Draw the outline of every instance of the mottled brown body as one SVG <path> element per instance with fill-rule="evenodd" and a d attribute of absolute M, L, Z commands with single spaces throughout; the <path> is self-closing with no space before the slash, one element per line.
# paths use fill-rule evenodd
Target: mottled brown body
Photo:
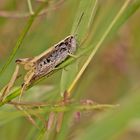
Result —
<path fill-rule="evenodd" d="M 19 65 L 23 65 L 25 70 L 27 70 L 27 73 L 24 78 L 24 83 L 22 84 L 20 98 L 19 97 L 19 101 L 21 97 L 23 92 L 26 88 L 28 86 L 32 83 L 38 79 L 47 75 L 52 71 L 60 64 L 64 61 L 70 56 L 74 56 L 73 54 L 76 50 L 77 44 L 75 36 L 77 29 L 84 14 L 83 12 L 73 33 L 74 35 L 67 36 L 67 37 L 56 44 L 41 54 L 37 56 L 32 58 L 28 58 L 18 59 L 16 61 L 16 68 L 9 83 L 2 89 L 2 93 L 1 100 L 3 100 L 14 84 L 17 78 L 19 70 Z"/>
<path fill-rule="evenodd" d="M 32 83 L 38 79 L 47 75 L 52 71 L 67 58 L 70 56 L 74 55 L 73 54 L 76 50 L 77 45 L 75 36 L 71 35 L 62 40 L 57 44 L 56 44 L 50 48 L 48 50 L 37 56 L 32 58 L 29 58 L 17 59 L 16 62 L 17 63 L 15 71 L 10 81 L 0 92 L 2 92 L 2 96 L 1 96 L 0 100 L 4 100 L 4 99 L 11 88 L 13 86 L 18 74 L 19 68 L 19 64 L 24 66 L 24 69 L 28 71 L 24 78 L 24 83 L 22 84 L 20 97 L 19 98 L 19 102 L 20 100 L 22 95 L 27 86 L 28 86 Z"/>
<path fill-rule="evenodd" d="M 34 57 L 35 58 L 30 58 L 18 59 L 17 58 L 16 63 L 21 64 L 23 64 L 25 69 L 29 71 L 25 77 L 24 80 L 25 82 L 28 81 L 28 85 L 33 81 L 42 77 L 46 75 L 51 72 L 51 71 L 55 69 L 55 67 L 61 63 L 68 57 L 76 51 L 76 46 L 77 46 L 75 37 L 71 35 L 67 37 L 64 40 L 60 41 L 60 42 L 38 56 Z"/>

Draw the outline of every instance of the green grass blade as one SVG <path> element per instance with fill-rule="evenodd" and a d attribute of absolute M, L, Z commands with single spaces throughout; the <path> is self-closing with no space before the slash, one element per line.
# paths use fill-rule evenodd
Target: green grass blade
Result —
<path fill-rule="evenodd" d="M 46 4 L 46 1 L 44 5 L 43 3 L 36 11 L 33 15 L 31 15 L 28 21 L 20 35 L 16 43 L 15 47 L 14 47 L 12 52 L 10 56 L 5 64 L 0 71 L 0 76 L 1 76 L 8 66 L 12 61 L 20 47 L 22 43 L 30 28 L 36 18 L 38 14 Z"/>
<path fill-rule="evenodd" d="M 95 15 L 98 3 L 98 1 L 96 0 L 89 0 L 87 1 L 80 1 L 80 2 L 77 13 L 76 14 L 76 15 L 73 25 L 72 29 L 71 34 L 74 34 L 75 33 L 78 40 L 81 41 L 81 38 L 82 40 L 84 36 L 85 38 L 86 33 L 87 35 L 88 29 L 89 29 Z M 75 32 L 76 30 L 76 34 Z"/>
<path fill-rule="evenodd" d="M 130 1 L 126 1 L 126 3 L 124 3 L 124 5 L 121 10 L 120 10 L 116 16 L 112 21 L 108 27 L 106 31 L 105 29 L 105 31 L 100 38 L 100 39 L 97 43 L 92 52 L 89 56 L 88 58 L 79 72 L 69 88 L 68 91 L 71 92 L 71 91 L 83 73 L 92 59 L 93 57 L 96 53 L 105 39 L 109 36 L 107 35 L 110 35 L 116 31 L 120 26 L 121 25 L 125 22 L 128 18 L 129 17 L 138 9 L 140 5 L 139 6 L 139 2 L 137 2 L 133 3 L 130 7 L 127 7 Z"/>
<path fill-rule="evenodd" d="M 78 10 L 74 23 L 73 22 L 72 33 L 74 33 L 76 29 L 79 32 L 77 33 L 78 39 L 82 40 L 81 39 L 86 33 L 87 32 L 90 25 L 93 19 L 94 12 L 96 3 L 97 3 L 97 1 L 89 0 L 87 1 L 89 2 L 85 1 L 80 1 L 79 9 Z M 78 61 L 75 61 L 74 63 L 67 67 L 66 66 L 66 70 L 63 70 L 62 73 L 60 86 L 60 90 L 62 97 L 64 92 L 67 89 L 77 74 L 78 70 Z M 80 16 L 81 17 L 82 18 L 81 21 L 80 22 L 82 23 L 79 23 Z M 83 18 L 81 16 L 83 13 L 84 12 Z M 78 28 L 76 27 L 79 26 Z"/>
<path fill-rule="evenodd" d="M 98 140 L 111 140 L 115 137 L 119 135 L 127 126 L 129 122 L 135 118 L 137 118 L 140 114 L 140 90 L 138 90 L 131 93 L 129 94 L 132 96 L 129 96 L 124 100 L 120 104 L 120 108 L 114 111 L 109 112 L 111 113 L 106 114 L 106 116 L 99 121 L 91 123 L 93 125 L 91 125 L 86 129 L 84 129 L 84 133 L 76 139 L 79 140 L 92 140 L 90 139 L 95 138 Z"/>
<path fill-rule="evenodd" d="M 124 24 L 129 17 L 130 17 L 139 9 L 140 5 L 140 0 L 138 0 L 134 2 L 125 9 L 124 13 L 122 13 L 122 14 L 119 18 L 119 19 L 116 23 L 115 22 L 113 27 L 112 25 L 112 29 L 108 33 L 107 35 L 115 34 L 114 33 L 115 31 L 119 29 L 120 26 Z M 9 101 L 17 97 L 20 93 L 20 89 L 17 89 L 17 90 L 11 93 L 12 94 L 8 96 L 4 102 L 0 102 L 0 106 L 2 106 Z M 58 68 L 60 68 L 60 69 L 65 67 L 74 62 L 76 60 L 73 58 L 71 58 L 61 64 Z M 90 46 L 80 52 L 79 51 L 78 57 L 80 57 L 93 49 L 93 47 L 91 44 Z M 73 82 L 69 88 L 69 90 L 73 88 L 73 87 L 76 83 L 80 76 L 77 75 L 77 79 L 76 77 Z M 66 81 L 64 79 L 68 77 L 66 75 L 63 80 L 61 79 L 62 84 L 64 82 Z M 109 36 L 105 36 L 107 37 Z M 57 69 L 56 71 L 58 71 Z M 63 89 L 65 89 L 64 87 Z M 102 41 L 101 42 L 102 44 Z"/>

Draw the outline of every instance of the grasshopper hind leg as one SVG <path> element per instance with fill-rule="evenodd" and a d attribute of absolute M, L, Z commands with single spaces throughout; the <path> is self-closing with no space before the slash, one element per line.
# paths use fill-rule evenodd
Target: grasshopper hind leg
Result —
<path fill-rule="evenodd" d="M 5 99 L 7 95 L 10 91 L 14 84 L 18 76 L 19 70 L 19 65 L 16 65 L 15 71 L 14 72 L 9 82 L 1 91 L 1 95 L 0 99 L 1 101 Z"/>
<path fill-rule="evenodd" d="M 34 72 L 30 71 L 25 75 L 24 82 L 22 85 L 20 94 L 19 99 L 19 103 L 21 100 L 21 98 L 23 94 L 26 89 L 30 84 L 32 79 L 34 76 Z"/>

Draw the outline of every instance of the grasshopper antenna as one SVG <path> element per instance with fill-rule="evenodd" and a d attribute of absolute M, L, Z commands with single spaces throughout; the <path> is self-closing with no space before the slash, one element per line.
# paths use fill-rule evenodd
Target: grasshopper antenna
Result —
<path fill-rule="evenodd" d="M 84 15 L 84 13 L 83 11 L 79 19 L 75 29 L 74 34 L 75 35 L 81 22 Z"/>

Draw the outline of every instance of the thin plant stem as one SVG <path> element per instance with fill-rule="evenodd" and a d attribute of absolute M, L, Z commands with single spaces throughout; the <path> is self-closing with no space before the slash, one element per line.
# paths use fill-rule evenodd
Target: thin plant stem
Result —
<path fill-rule="evenodd" d="M 19 36 L 19 38 L 17 40 L 15 47 L 14 47 L 12 52 L 7 61 L 0 71 L 0 77 L 12 61 L 20 47 L 22 43 L 30 28 L 36 18 L 38 14 L 43 8 L 45 5 L 46 7 L 46 4 L 48 5 L 47 1 L 45 4 L 42 4 L 33 15 L 31 15 L 27 23 Z"/>
<path fill-rule="evenodd" d="M 31 2 L 31 0 L 27 0 L 27 2 L 30 14 L 33 15 L 34 13 Z"/>
<path fill-rule="evenodd" d="M 11 19 L 16 18 L 16 19 L 19 18 L 17 19 L 23 18 L 27 18 L 31 16 L 32 14 L 29 12 L 24 13 L 20 13 L 17 11 L 18 12 L 14 11 L 16 12 L 6 11 L 0 10 L 0 17 L 7 18 L 13 18 Z M 55 3 L 53 7 L 52 6 L 51 10 L 55 10 L 61 7 L 65 0 L 59 0 L 59 1 Z M 47 9 L 43 9 L 45 10 L 42 10 L 39 12 L 37 17 L 47 14 L 49 10 Z M 46 1 L 42 2 L 45 3 L 45 2 Z"/>
<path fill-rule="evenodd" d="M 116 16 L 113 20 L 110 25 L 104 33 L 102 37 L 97 44 L 90 55 L 85 63 L 81 69 L 72 83 L 68 89 L 68 92 L 69 96 L 73 93 L 71 92 L 74 87 L 78 81 L 85 70 L 89 64 L 93 57 L 96 53 L 97 51 L 100 47 L 103 42 L 108 35 L 112 28 L 116 22 L 120 17 L 123 13 L 127 7 L 131 0 L 129 0 L 125 1 L 125 2 L 120 10 Z"/>

